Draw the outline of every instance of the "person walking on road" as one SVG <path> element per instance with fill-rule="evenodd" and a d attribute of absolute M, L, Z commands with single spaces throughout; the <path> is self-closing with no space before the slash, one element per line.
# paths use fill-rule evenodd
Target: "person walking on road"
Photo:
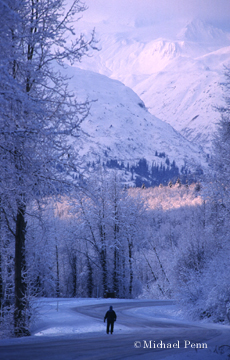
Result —
<path fill-rule="evenodd" d="M 116 321 L 117 317 L 115 311 L 114 311 L 112 306 L 111 305 L 109 309 L 106 313 L 104 317 L 104 323 L 107 318 L 107 334 L 109 334 L 109 330 L 110 331 L 112 335 L 114 327 L 114 322 Z"/>

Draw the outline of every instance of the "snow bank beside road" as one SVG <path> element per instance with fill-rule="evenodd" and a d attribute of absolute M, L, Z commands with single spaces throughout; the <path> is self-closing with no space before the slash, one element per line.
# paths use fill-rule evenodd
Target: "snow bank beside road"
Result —
<path fill-rule="evenodd" d="M 122 302 L 122 300 L 116 299 L 65 299 L 61 298 L 57 299 L 48 298 L 44 299 L 40 299 L 33 304 L 37 310 L 37 314 L 35 322 L 32 328 L 32 335 L 37 336 L 44 336 L 67 335 L 80 334 L 96 332 L 105 332 L 105 326 L 102 317 L 101 321 L 93 318 L 82 315 L 72 310 L 77 307 L 101 304 L 110 305 L 111 303 Z M 119 329 L 125 330 L 129 329 L 123 326 L 119 326 Z"/>
<path fill-rule="evenodd" d="M 28 360 L 32 360 L 31 353 L 35 360 L 40 360 L 43 355 L 45 360 L 61 360 L 66 355 L 65 360 L 80 358 L 90 360 L 91 358 L 100 360 L 106 359 L 110 353 L 111 359 L 133 360 L 141 354 L 141 360 L 157 359 L 180 360 L 226 360 L 230 354 L 230 346 L 228 346 L 230 337 L 230 326 L 189 322 L 182 315 L 178 306 L 168 301 L 150 300 L 92 299 L 61 299 L 44 298 L 34 301 L 37 316 L 32 327 L 32 336 L 14 339 L 5 339 L 0 341 L 0 349 L 1 359 L 7 360 L 19 358 L 14 356 L 19 350 L 21 358 Z M 115 334 L 111 336 L 105 335 L 105 325 L 103 321 L 104 311 L 112 304 L 118 316 Z M 158 343 L 161 339 L 166 343 L 174 343 L 176 338 L 181 344 L 180 349 L 162 349 L 144 348 L 145 340 L 149 345 L 150 341 Z M 182 348 L 184 338 L 192 342 L 197 341 L 207 342 L 209 348 L 205 349 Z M 65 354 L 65 349 L 68 349 L 68 354 Z M 134 346 L 141 343 L 141 346 Z"/>

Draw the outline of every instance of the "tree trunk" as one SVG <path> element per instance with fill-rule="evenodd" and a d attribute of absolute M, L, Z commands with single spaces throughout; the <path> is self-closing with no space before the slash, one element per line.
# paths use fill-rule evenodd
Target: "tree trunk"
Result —
<path fill-rule="evenodd" d="M 120 293 L 120 297 L 125 297 L 126 295 L 126 259 L 125 261 L 126 257 L 126 254 L 124 252 L 124 248 L 122 251 L 122 293 Z"/>
<path fill-rule="evenodd" d="M 101 245 L 100 256 L 100 261 L 102 269 L 102 279 L 103 297 L 108 289 L 107 278 L 107 269 L 106 252 L 105 234 L 105 233 L 103 225 L 101 223 L 100 228 Z"/>
<path fill-rule="evenodd" d="M 58 249 L 57 244 L 56 247 L 56 268 L 57 272 L 56 287 L 56 297 L 59 298 L 60 296 L 60 282 L 59 267 Z"/>
<path fill-rule="evenodd" d="M 132 251 L 133 245 L 131 241 L 128 241 L 129 255 L 129 268 L 130 272 L 129 281 L 129 295 L 131 298 L 133 287 L 133 275 L 132 258 Z"/>
<path fill-rule="evenodd" d="M 1 323 L 2 313 L 3 297 L 3 285 L 2 270 L 2 258 L 1 253 L 2 249 L 1 244 L 0 242 L 0 321 Z"/>
<path fill-rule="evenodd" d="M 15 243 L 15 300 L 14 323 L 14 331 L 16 336 L 20 336 L 31 335 L 27 328 L 26 313 L 27 308 L 26 289 L 26 283 L 25 278 L 26 272 L 25 249 L 25 234 L 26 230 L 25 211 L 25 205 L 19 205 L 17 212 L 16 224 Z"/>
<path fill-rule="evenodd" d="M 77 257 L 75 253 L 73 256 L 72 270 L 73 272 L 73 294 L 72 292 L 73 297 L 76 297 L 77 293 Z"/>
<path fill-rule="evenodd" d="M 116 292 L 116 297 L 119 297 L 119 293 L 118 280 L 118 273 L 117 269 L 118 265 L 118 252 L 116 247 L 116 243 L 115 245 L 114 254 L 114 262 L 113 279 L 113 290 L 115 294 Z"/>
<path fill-rule="evenodd" d="M 2 247 L 3 249 L 2 240 L 2 231 L 1 227 L 2 217 L 1 219 L 2 212 L 0 208 L 0 323 L 1 321 L 2 313 L 3 297 L 3 285 L 2 268 Z"/>
<path fill-rule="evenodd" d="M 106 252 L 104 248 L 102 251 L 101 249 L 100 255 L 100 259 L 102 270 L 102 281 L 103 295 L 103 297 L 108 289 L 107 282 L 107 269 L 106 256 Z"/>
<path fill-rule="evenodd" d="M 115 175 L 114 181 L 115 179 L 114 189 L 115 193 L 114 194 L 114 261 L 113 280 L 113 290 L 115 294 L 116 292 L 116 297 L 119 297 L 119 290 L 118 277 L 118 273 L 119 253 L 119 249 L 117 239 L 119 230 L 118 221 L 118 215 L 117 196 L 117 179 Z"/>
<path fill-rule="evenodd" d="M 90 261 L 89 257 L 87 257 L 87 266 L 88 270 L 87 279 L 87 287 L 88 297 L 91 298 L 93 293 L 93 271 Z"/>

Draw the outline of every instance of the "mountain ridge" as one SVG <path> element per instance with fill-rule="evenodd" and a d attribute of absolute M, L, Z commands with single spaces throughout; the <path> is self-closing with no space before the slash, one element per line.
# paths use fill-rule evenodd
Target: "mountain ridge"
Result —
<path fill-rule="evenodd" d="M 99 33 L 101 50 L 91 58 L 80 64 L 80 68 L 91 70 L 118 80 L 130 87 L 137 93 L 144 102 L 151 113 L 172 126 L 190 141 L 204 148 L 207 153 L 212 153 L 212 138 L 220 115 L 215 111 L 215 107 L 223 105 L 222 90 L 220 84 L 224 79 L 224 65 L 230 64 L 230 35 L 226 32 L 200 20 L 193 20 L 190 24 L 184 25 L 176 35 L 172 35 L 160 37 L 151 36 L 151 27 L 141 28 L 131 26 L 111 28 L 108 23 L 99 28 Z"/>
<path fill-rule="evenodd" d="M 147 174 L 147 168 L 156 171 L 158 170 L 167 173 L 169 177 L 165 181 L 169 180 L 171 175 L 198 174 L 201 169 L 207 168 L 207 160 L 204 153 L 198 148 L 187 140 L 168 124 L 157 118 L 148 112 L 143 102 L 135 92 L 120 82 L 94 72 L 74 67 L 66 67 L 65 74 L 70 78 L 69 83 L 70 88 L 78 97 L 78 101 L 84 101 L 87 97 L 91 104 L 90 114 L 81 125 L 82 130 L 82 134 L 77 142 L 72 145 L 78 149 L 79 156 L 82 160 L 84 164 L 88 164 L 88 168 L 97 163 L 109 167 L 113 165 L 118 168 L 123 168 L 126 174 L 129 168 L 129 181 L 131 175 L 130 170 L 139 172 L 141 165 Z"/>

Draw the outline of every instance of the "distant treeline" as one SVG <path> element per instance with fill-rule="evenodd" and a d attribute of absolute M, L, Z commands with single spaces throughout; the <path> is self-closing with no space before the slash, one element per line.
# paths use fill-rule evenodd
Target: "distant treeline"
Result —
<path fill-rule="evenodd" d="M 165 161 L 160 163 L 160 165 L 153 161 L 151 165 L 145 158 L 140 159 L 136 164 L 129 165 L 129 162 L 125 164 L 123 161 L 119 161 L 115 159 L 111 159 L 106 161 L 101 164 L 99 160 L 96 165 L 94 162 L 88 164 L 89 167 L 94 167 L 99 164 L 110 169 L 117 169 L 125 172 L 125 174 L 130 174 L 130 178 L 133 182 L 136 187 L 140 187 L 144 186 L 147 187 L 163 185 L 168 185 L 169 182 L 175 183 L 179 179 L 182 184 L 190 183 L 189 184 L 197 181 L 196 176 L 202 174 L 202 170 L 198 169 L 195 174 L 192 174 L 191 171 L 184 166 L 180 170 L 173 159 L 172 164 L 164 152 L 160 153 L 156 151 L 154 155 L 160 158 L 165 159 Z"/>

